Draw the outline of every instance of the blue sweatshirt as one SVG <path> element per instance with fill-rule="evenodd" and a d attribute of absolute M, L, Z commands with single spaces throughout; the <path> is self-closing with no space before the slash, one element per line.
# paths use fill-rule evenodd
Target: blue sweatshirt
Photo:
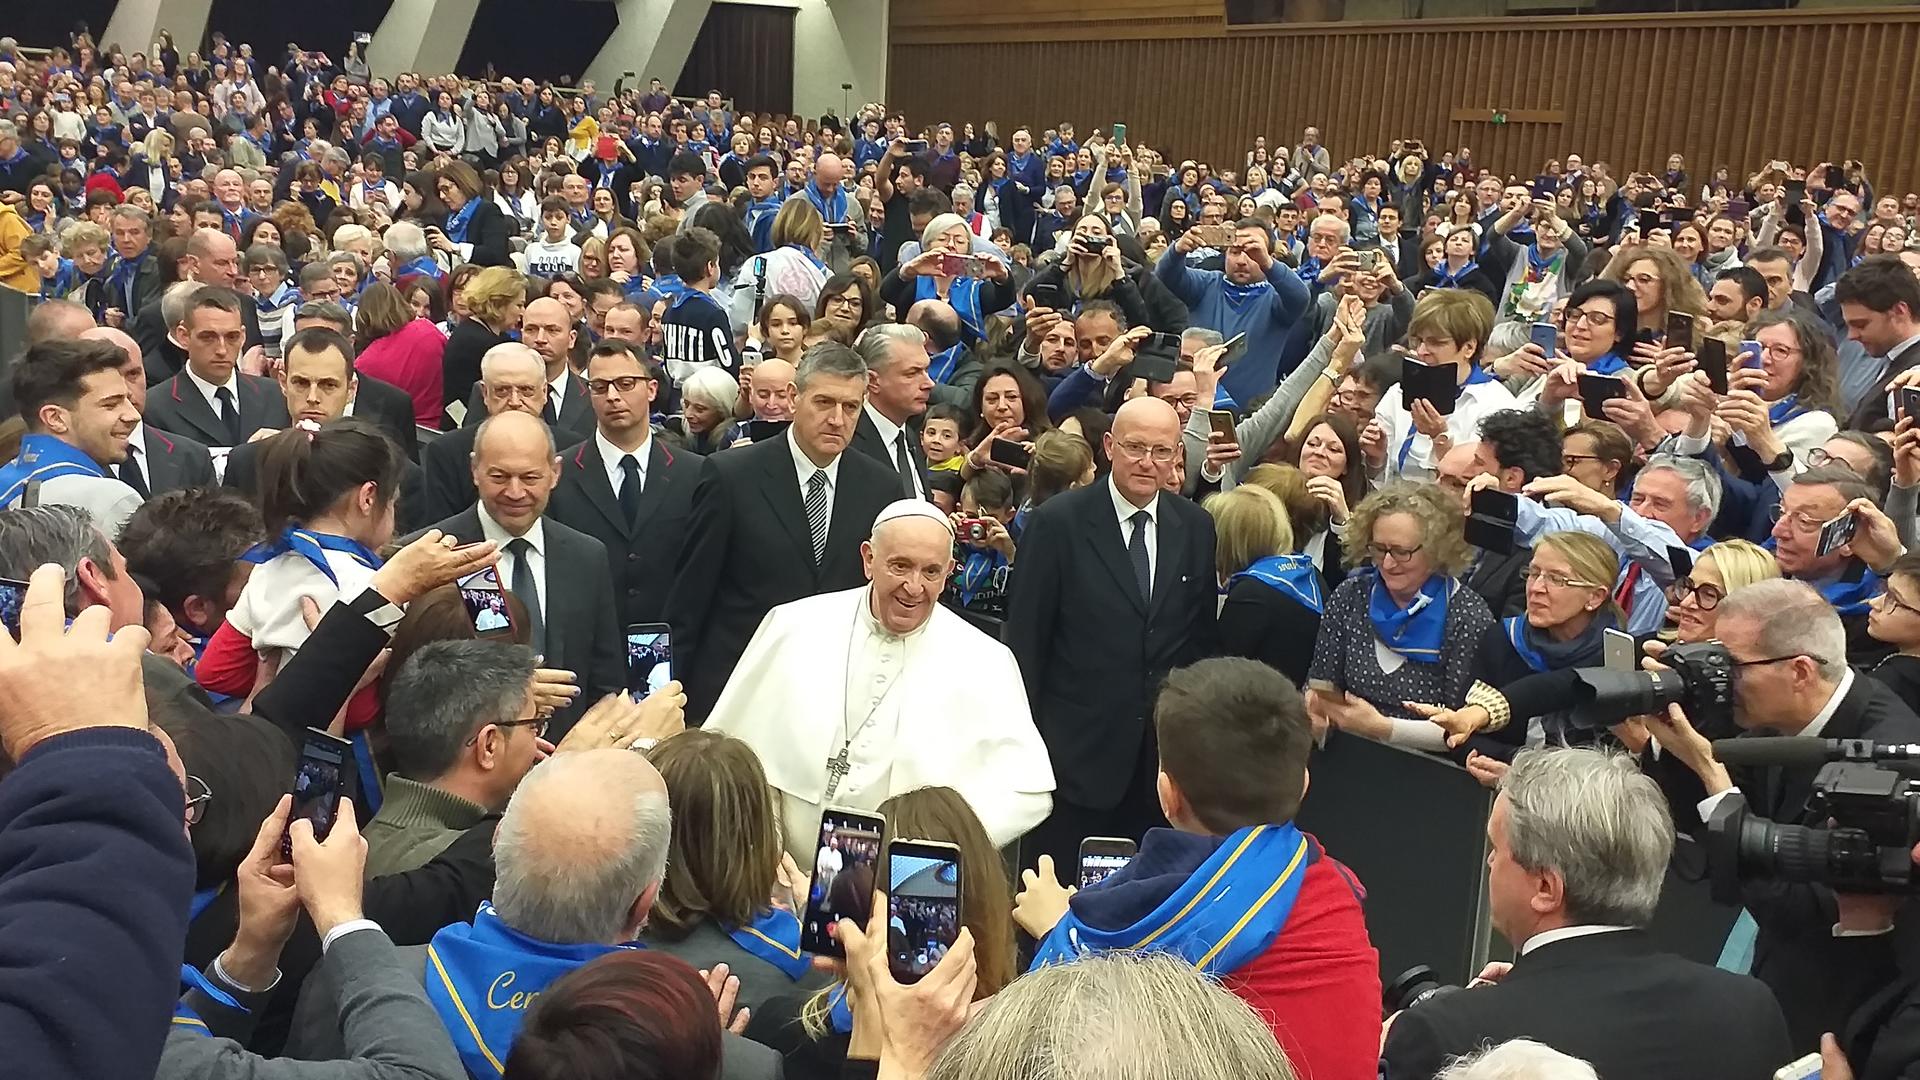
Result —
<path fill-rule="evenodd" d="M 1235 286 L 1220 272 L 1189 268 L 1177 247 L 1169 245 L 1155 269 L 1159 278 L 1190 310 L 1190 326 L 1211 328 L 1229 339 L 1244 331 L 1249 337 L 1243 357 L 1225 370 L 1219 386 L 1237 402 L 1250 402 L 1273 388 L 1282 374 L 1278 362 L 1289 332 L 1300 319 L 1310 300 L 1308 289 L 1293 270 L 1276 258 L 1267 272 L 1265 286 Z"/>
<path fill-rule="evenodd" d="M 156 739 L 145 732 L 105 726 L 54 736 L 32 749 L 0 785 L 0 974 L 0 1044 L 8 1049 L 7 1075 L 53 1080 L 149 1080 L 155 1073 L 179 995 L 181 963 L 195 873 L 194 860 L 182 825 L 183 793 Z"/>

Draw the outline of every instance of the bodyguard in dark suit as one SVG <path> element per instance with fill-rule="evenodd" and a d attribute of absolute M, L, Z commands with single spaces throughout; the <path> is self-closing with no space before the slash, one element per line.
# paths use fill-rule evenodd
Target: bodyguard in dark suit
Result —
<path fill-rule="evenodd" d="M 1156 794 L 1157 752 L 1151 720 L 1157 688 L 1166 671 L 1211 655 L 1218 594 L 1212 517 L 1188 500 L 1166 492 L 1180 448 L 1180 423 L 1172 405 L 1143 397 L 1122 405 L 1104 444 L 1114 464 L 1110 476 L 1051 499 L 1032 515 L 1022 535 L 1004 635 L 1021 669 L 1032 713 L 1050 752 L 1058 785 L 1052 815 L 1026 837 L 1023 866 L 1048 853 L 1059 866 L 1071 865 L 1080 841 L 1091 834 L 1138 838 L 1147 828 L 1163 823 Z"/>
<path fill-rule="evenodd" d="M 858 550 L 880 511 L 900 496 L 899 475 L 859 453 L 846 453 L 865 398 L 867 372 L 858 354 L 844 346 L 824 342 L 807 350 L 795 376 L 794 422 L 785 436 L 707 457 L 693 495 L 687 535 L 667 605 L 677 668 L 687 691 L 689 724 L 703 722 L 762 617 L 775 605 L 824 592 L 858 587 L 865 579 Z"/>
<path fill-rule="evenodd" d="M 531 648 L 544 657 L 543 666 L 573 671 L 581 691 L 572 704 L 554 714 L 548 738 L 561 738 L 588 706 L 607 693 L 625 690 L 624 639 L 618 619 L 605 546 L 595 539 L 546 516 L 558 469 L 551 433 L 535 418 L 513 410 L 494 417 L 479 429 L 472 468 L 479 494 L 478 504 L 432 525 L 466 544 L 492 539 L 500 546 L 499 574 L 502 585 L 519 596 L 529 615 Z"/>
<path fill-rule="evenodd" d="M 177 266 L 180 283 L 192 282 L 232 289 L 238 273 L 238 252 L 235 239 L 220 230 L 202 228 L 188 236 Z M 165 294 L 172 286 L 143 295 L 140 309 L 128 313 L 129 329 L 151 365 L 158 361 L 165 371 L 153 380 L 179 372 L 183 358 L 167 337 L 177 322 L 166 318 Z M 240 305 L 247 348 L 263 342 L 255 304 L 236 295 Z"/>
<path fill-rule="evenodd" d="M 1920 743 L 1920 720 L 1881 681 L 1854 672 L 1846 665 L 1846 636 L 1837 613 L 1816 591 L 1802 582 L 1780 579 L 1757 583 L 1730 594 L 1721 604 L 1714 631 L 1736 663 L 1735 714 L 1742 740 L 1786 735 L 1894 743 Z M 1774 992 L 1786 1016 L 1794 1047 L 1801 1053 L 1816 1046 L 1822 1032 L 1842 1030 L 1851 1011 L 1893 976 L 1892 935 L 1837 936 L 1838 908 L 1834 892 L 1826 886 L 1757 879 L 1741 882 L 1741 904 L 1758 924 L 1751 972 Z M 1729 800 L 1743 799 L 1752 814 L 1777 823 L 1826 826 L 1825 814 L 1809 810 L 1816 769 L 1721 765 L 1709 740 L 1691 725 L 1657 717 L 1648 724 L 1662 752 L 1642 754 L 1643 764 L 1667 793 L 1677 827 L 1703 834 L 1706 820 Z"/>
<path fill-rule="evenodd" d="M 427 445 L 422 452 L 423 491 L 422 502 L 424 520 L 435 520 L 452 515 L 472 505 L 477 497 L 470 464 L 477 426 L 453 429 Z M 489 416 L 504 411 L 521 411 L 537 417 L 547 394 L 542 358 L 528 346 L 508 341 L 494 346 L 481 361 L 482 406 Z M 556 434 L 555 444 L 562 444 L 567 440 Z"/>
<path fill-rule="evenodd" d="M 116 473 L 145 498 L 171 491 L 197 487 L 210 487 L 216 484 L 215 472 L 208 447 L 186 436 L 170 434 L 148 426 L 143 421 L 130 436 L 128 458 L 115 469 Z"/>
<path fill-rule="evenodd" d="M 1809 1047 L 1789 1042 L 1780 1006 L 1760 981 L 1658 951 L 1643 929 L 1653 917 L 1673 843 L 1673 824 L 1657 786 L 1631 763 L 1589 748 L 1524 751 L 1512 764 L 1489 820 L 1489 905 L 1493 927 L 1518 946 L 1519 957 L 1497 980 L 1423 1002 L 1396 1015 L 1385 1037 L 1380 1064 L 1381 1080 L 1430 1080 L 1452 1057 L 1523 1036 L 1588 1062 L 1602 1078 L 1764 1080 Z"/>
<path fill-rule="evenodd" d="M 586 383 L 581 377 L 569 371 L 558 388 L 550 387 L 544 403 L 540 406 L 540 414 L 555 431 L 557 438 L 563 442 L 583 440 L 591 436 L 596 423 Z M 475 427 L 489 415 L 485 405 L 484 382 L 476 380 L 467 399 L 467 411 L 461 427 Z"/>
<path fill-rule="evenodd" d="M 649 426 L 651 407 L 663 374 L 656 365 L 641 360 L 624 340 L 609 337 L 594 347 L 586 370 L 599 423 L 594 436 L 561 453 L 560 479 L 549 504 L 549 517 L 597 539 L 607 548 L 620 625 L 666 620 L 667 597 L 686 536 L 692 496 L 704 459 L 687 451 L 674 452 L 653 435 Z"/>
<path fill-rule="evenodd" d="M 214 448 L 240 445 L 261 428 L 283 429 L 290 423 L 284 395 L 272 380 L 240 373 L 235 366 L 245 341 L 240 303 L 231 291 L 215 286 L 204 286 L 191 297 L 183 322 L 188 352 L 187 367 L 171 378 L 149 388 L 145 421 L 153 427 L 192 438 Z"/>
<path fill-rule="evenodd" d="M 929 375 L 925 333 L 912 325 L 884 324 L 867 329 L 856 344 L 868 368 L 868 395 L 854 434 L 853 447 L 890 468 L 900 479 L 902 497 L 927 498 L 927 468 L 915 421 L 925 411 L 934 385 Z"/>

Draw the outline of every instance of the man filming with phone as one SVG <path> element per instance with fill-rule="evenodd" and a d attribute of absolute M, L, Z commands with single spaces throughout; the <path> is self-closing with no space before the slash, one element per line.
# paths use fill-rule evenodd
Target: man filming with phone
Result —
<path fill-rule="evenodd" d="M 1202 242 L 1197 229 L 1190 229 L 1163 254 L 1155 270 L 1160 279 L 1191 311 L 1191 325 L 1214 330 L 1229 338 L 1245 332 L 1248 339 L 1246 356 L 1224 374 L 1220 382 L 1234 401 L 1249 402 L 1272 389 L 1277 381 L 1279 357 L 1288 335 L 1307 307 L 1309 293 L 1297 274 L 1273 256 L 1273 240 L 1265 223 L 1250 217 L 1234 223 L 1225 252 L 1225 269 L 1217 272 L 1192 269 L 1184 258 Z"/>

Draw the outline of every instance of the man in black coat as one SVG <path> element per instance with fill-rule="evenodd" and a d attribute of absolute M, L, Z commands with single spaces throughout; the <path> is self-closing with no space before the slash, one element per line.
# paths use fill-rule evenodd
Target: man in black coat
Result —
<path fill-rule="evenodd" d="M 687 451 L 675 452 L 653 436 L 650 426 L 651 407 L 663 375 L 655 363 L 643 361 L 623 339 L 608 337 L 594 347 L 586 369 L 598 424 L 594 436 L 561 453 L 560 479 L 549 504 L 550 517 L 599 540 L 607 549 L 620 625 L 665 622 L 667 597 L 685 540 L 692 498 L 704 458 Z"/>
<path fill-rule="evenodd" d="M 176 346 L 169 338 L 178 321 L 167 317 L 166 294 L 184 283 L 212 284 L 232 291 L 238 281 L 239 255 L 234 239 L 218 229 L 203 228 L 191 233 L 178 263 L 180 281 L 164 289 L 156 288 L 142 298 L 140 310 L 128 313 L 130 331 L 146 357 L 152 381 L 177 373 L 183 361 L 184 342 Z M 255 305 L 249 299 L 240 304 L 246 347 L 251 348 L 263 342 Z"/>
<path fill-rule="evenodd" d="M 1427 1000 L 1392 1017 L 1381 1049 L 1381 1080 L 1430 1080 L 1451 1057 L 1522 1036 L 1589 1062 L 1603 1078 L 1765 1080 L 1805 1048 L 1790 1044 L 1779 1005 L 1761 982 L 1659 951 L 1647 937 L 1674 842 L 1673 825 L 1658 787 L 1631 762 L 1594 749 L 1525 750 L 1512 764 L 1488 822 L 1490 848 L 1488 892 L 1492 924 L 1520 953 L 1506 971 L 1495 965 L 1468 989 Z"/>
<path fill-rule="evenodd" d="M 1166 492 L 1181 446 L 1179 417 L 1170 404 L 1155 398 L 1139 398 L 1122 405 L 1104 444 L 1114 466 L 1108 478 L 1051 499 L 1033 514 L 1022 537 L 1005 626 L 1005 640 L 1020 665 L 1033 716 L 1049 750 L 1058 783 L 1052 815 L 1026 837 L 1021 864 L 1031 866 L 1042 853 L 1053 856 L 1056 866 L 1071 866 L 1081 840 L 1090 835 L 1139 837 L 1147 828 L 1163 824 L 1156 789 L 1158 758 L 1151 718 L 1157 688 L 1166 671 L 1211 655 L 1217 602 L 1214 525 L 1210 516 L 1190 501 Z"/>
<path fill-rule="evenodd" d="M 237 361 L 245 342 L 240 302 L 231 291 L 217 286 L 203 286 L 191 296 L 182 322 L 188 353 L 186 367 L 171 378 L 149 388 L 145 420 L 151 426 L 200 441 L 212 448 L 241 446 L 259 428 L 284 429 L 290 422 L 286 402 L 275 381 L 238 372 Z"/>
<path fill-rule="evenodd" d="M 624 637 L 618 619 L 605 546 L 598 541 L 546 516 L 550 497 L 558 478 L 558 456 L 549 430 L 534 417 L 509 409 L 477 428 L 472 467 L 479 503 L 432 525 L 464 543 L 495 541 L 502 554 L 497 568 L 502 586 L 520 597 L 530 620 L 530 645 L 546 667 L 574 672 L 580 692 L 571 704 L 554 712 L 548 738 L 558 742 L 591 704 L 610 692 L 625 691 Z"/>
<path fill-rule="evenodd" d="M 1744 729 L 1739 739 L 1795 736 L 1897 743 L 1920 743 L 1920 720 L 1884 684 L 1847 667 L 1845 631 L 1835 610 L 1808 584 L 1781 578 L 1748 586 L 1729 595 L 1721 604 L 1714 631 L 1736 664 L 1734 720 Z M 1839 901 L 1828 886 L 1757 879 L 1741 881 L 1741 904 L 1758 925 L 1751 972 L 1772 989 L 1784 1010 L 1794 1046 L 1803 1052 L 1815 1047 L 1822 1032 L 1841 1032 L 1851 1011 L 1892 978 L 1894 959 L 1890 934 L 1837 934 L 1844 920 Z M 1743 800 L 1751 814 L 1776 823 L 1826 827 L 1826 813 L 1809 812 L 1816 769 L 1722 765 L 1709 742 L 1675 706 L 1670 716 L 1650 719 L 1649 728 L 1663 753 L 1643 755 L 1644 764 L 1666 790 L 1677 825 L 1697 834 L 1714 812 L 1724 812 L 1730 800 Z"/>
<path fill-rule="evenodd" d="M 900 324 L 879 324 L 864 332 L 856 345 L 868 368 L 867 396 L 851 445 L 894 471 L 899 478 L 902 498 L 927 498 L 927 465 L 920 444 L 917 421 L 927 406 L 935 384 L 928 374 L 929 361 L 925 334 L 915 326 Z"/>
<path fill-rule="evenodd" d="M 762 618 L 773 606 L 820 593 L 858 587 L 866 580 L 859 551 L 876 517 L 901 492 L 898 474 L 859 453 L 846 453 L 865 398 L 867 371 L 857 352 L 826 341 L 807 350 L 795 376 L 794 422 L 784 436 L 708 457 L 692 495 L 688 530 L 667 606 L 677 673 L 686 687 L 688 723 L 703 722 Z"/>
<path fill-rule="evenodd" d="M 421 458 L 423 475 L 422 520 L 432 521 L 453 515 L 474 504 L 476 497 L 470 462 L 477 425 L 448 432 L 424 447 Z M 482 404 L 488 417 L 506 411 L 520 411 L 538 417 L 548 393 L 541 356 L 520 342 L 504 342 L 488 350 L 481 363 Z M 556 434 L 556 443 L 570 440 Z"/>

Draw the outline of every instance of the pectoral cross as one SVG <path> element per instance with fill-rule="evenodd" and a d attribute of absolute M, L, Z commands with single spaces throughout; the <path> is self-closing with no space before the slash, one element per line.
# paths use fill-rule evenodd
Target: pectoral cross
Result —
<path fill-rule="evenodd" d="M 825 793 L 825 801 L 831 803 L 841 783 L 851 770 L 848 747 L 844 744 L 838 754 L 827 763 L 826 768 L 829 778 Z"/>

